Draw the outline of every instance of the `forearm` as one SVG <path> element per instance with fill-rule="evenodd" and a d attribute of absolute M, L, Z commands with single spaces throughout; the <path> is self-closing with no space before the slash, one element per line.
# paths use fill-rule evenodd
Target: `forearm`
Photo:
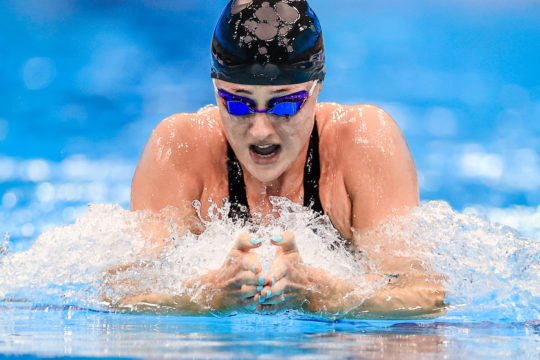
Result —
<path fill-rule="evenodd" d="M 203 314 L 208 312 L 208 309 L 195 301 L 189 296 L 186 294 L 172 296 L 168 294 L 148 293 L 142 293 L 140 294 L 124 296 L 115 304 L 111 307 L 120 311 L 138 311 L 148 311 L 159 310 L 159 312 L 173 312 L 187 315 L 196 314 Z"/>
<path fill-rule="evenodd" d="M 431 318 L 443 315 L 445 311 L 445 307 L 444 303 L 445 293 L 443 288 L 440 282 L 422 277 L 409 279 L 407 274 L 400 275 L 401 279 L 386 275 L 383 279 L 377 280 L 386 283 L 370 294 L 358 295 L 361 299 L 357 306 L 350 309 L 347 315 L 351 317 L 376 318 L 396 319 L 411 318 Z"/>
<path fill-rule="evenodd" d="M 182 293 L 174 295 L 165 293 L 143 292 L 132 294 L 128 294 L 121 296 L 110 305 L 115 309 L 129 311 L 149 311 L 157 309 L 161 312 L 171 312 L 185 314 L 206 314 L 214 308 L 215 292 L 211 287 L 210 280 L 215 271 L 211 271 L 208 273 L 197 277 L 184 282 L 182 286 Z"/>
<path fill-rule="evenodd" d="M 439 316 L 444 313 L 444 290 L 440 282 L 421 276 L 413 279 L 408 275 L 387 275 L 383 277 L 368 276 L 366 287 L 377 289 L 371 292 L 367 292 L 351 282 L 331 276 L 325 271 L 317 268 L 310 268 L 309 272 L 314 285 L 308 291 L 308 302 L 304 306 L 308 311 L 326 314 L 358 318 L 385 318 L 390 319 L 424 317 L 426 318 Z"/>

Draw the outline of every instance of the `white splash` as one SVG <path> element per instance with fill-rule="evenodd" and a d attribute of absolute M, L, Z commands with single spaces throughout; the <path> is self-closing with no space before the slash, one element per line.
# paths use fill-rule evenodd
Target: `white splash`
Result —
<path fill-rule="evenodd" d="M 286 229 L 294 231 L 300 253 L 305 263 L 327 270 L 335 276 L 355 282 L 359 286 L 365 286 L 364 275 L 372 267 L 364 261 L 356 262 L 354 257 L 337 239 L 337 233 L 326 217 L 320 218 L 296 204 L 277 198 L 271 201 L 280 213 L 280 219 L 267 219 L 266 225 L 243 227 L 224 217 L 228 209 L 211 205 L 209 212 L 210 221 L 205 221 L 206 229 L 199 237 L 188 232 L 184 237 L 174 233 L 168 240 L 169 244 L 157 259 L 147 255 L 148 242 L 137 230 L 146 213 L 142 212 L 130 212 L 116 205 L 94 205 L 72 225 L 54 229 L 39 236 L 28 251 L 9 253 L 6 242 L 0 248 L 0 299 L 26 299 L 34 303 L 69 304 L 99 308 L 103 307 L 103 285 L 109 269 L 120 266 L 138 264 L 121 274 L 123 279 L 137 281 L 137 289 L 177 295 L 186 291 L 182 286 L 183 281 L 221 266 L 240 231 L 249 231 L 266 241 L 256 252 L 263 265 L 263 271 L 268 270 L 276 250 L 268 239 Z M 446 202 L 429 202 L 413 210 L 408 216 L 392 218 L 363 236 L 385 236 L 389 239 L 409 242 L 409 248 L 433 266 L 434 270 L 443 276 L 450 309 L 445 318 L 480 321 L 486 320 L 517 321 L 540 319 L 540 242 L 522 237 L 513 229 L 500 225 L 495 225 L 474 215 L 463 214 L 452 210 Z M 390 247 L 387 256 L 401 254 Z"/>

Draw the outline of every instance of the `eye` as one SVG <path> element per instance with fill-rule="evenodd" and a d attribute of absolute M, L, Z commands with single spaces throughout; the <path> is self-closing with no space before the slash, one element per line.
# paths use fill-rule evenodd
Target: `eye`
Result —
<path fill-rule="evenodd" d="M 232 115 L 241 116 L 246 115 L 251 113 L 251 111 L 249 107 L 245 102 L 237 100 L 231 100 L 227 101 L 227 108 L 230 114 Z"/>
<path fill-rule="evenodd" d="M 283 102 L 276 103 L 273 108 L 273 113 L 277 115 L 287 117 L 295 115 L 298 112 L 299 108 L 300 102 L 296 101 L 281 101 Z"/>

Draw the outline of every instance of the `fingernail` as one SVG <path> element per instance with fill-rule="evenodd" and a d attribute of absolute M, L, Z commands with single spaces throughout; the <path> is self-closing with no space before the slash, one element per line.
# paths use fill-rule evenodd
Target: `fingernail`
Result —
<path fill-rule="evenodd" d="M 265 298 L 261 296 L 259 299 L 259 303 L 264 303 L 265 299 Z"/>
<path fill-rule="evenodd" d="M 252 271 L 256 274 L 256 268 L 254 264 L 252 267 Z"/>
<path fill-rule="evenodd" d="M 251 244 L 256 245 L 260 244 L 262 241 L 261 239 L 255 238 L 251 238 L 250 240 Z"/>
<path fill-rule="evenodd" d="M 272 290 L 267 290 L 266 298 L 272 297 L 271 296 L 272 292 L 270 291 Z"/>
<path fill-rule="evenodd" d="M 275 285 L 275 280 L 273 277 L 271 281 L 273 287 L 274 283 Z"/>
<path fill-rule="evenodd" d="M 264 283 L 264 278 L 263 276 L 259 276 L 259 283 L 260 285 L 264 285 L 265 281 Z"/>
<path fill-rule="evenodd" d="M 280 243 L 282 241 L 282 237 L 280 236 L 273 236 L 272 239 L 272 241 L 276 243 Z"/>
<path fill-rule="evenodd" d="M 262 291 L 263 287 L 263 285 L 259 285 L 258 287 L 257 285 L 257 291 L 260 292 Z"/>

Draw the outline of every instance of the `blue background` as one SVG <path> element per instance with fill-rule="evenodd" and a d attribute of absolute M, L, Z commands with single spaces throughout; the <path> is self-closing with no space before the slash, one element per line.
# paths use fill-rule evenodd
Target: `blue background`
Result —
<path fill-rule="evenodd" d="M 214 25 L 227 1 L 163 0 L 130 1 L 0 0 L 0 214 L 0 231 L 9 233 L 13 240 L 32 239 L 42 231 L 71 222 L 85 210 L 88 202 L 115 202 L 129 208 L 129 189 L 131 177 L 145 142 L 154 126 L 163 118 L 175 112 L 192 112 L 214 101 L 209 74 L 209 48 Z M 310 4 L 320 18 L 325 38 L 327 61 L 327 78 L 319 100 L 346 103 L 372 103 L 385 109 L 401 125 L 417 164 L 422 200 L 443 199 L 459 210 L 472 206 L 503 208 L 515 205 L 536 207 L 540 202 L 540 2 L 531 0 L 493 0 L 407 1 L 311 0 Z"/>

